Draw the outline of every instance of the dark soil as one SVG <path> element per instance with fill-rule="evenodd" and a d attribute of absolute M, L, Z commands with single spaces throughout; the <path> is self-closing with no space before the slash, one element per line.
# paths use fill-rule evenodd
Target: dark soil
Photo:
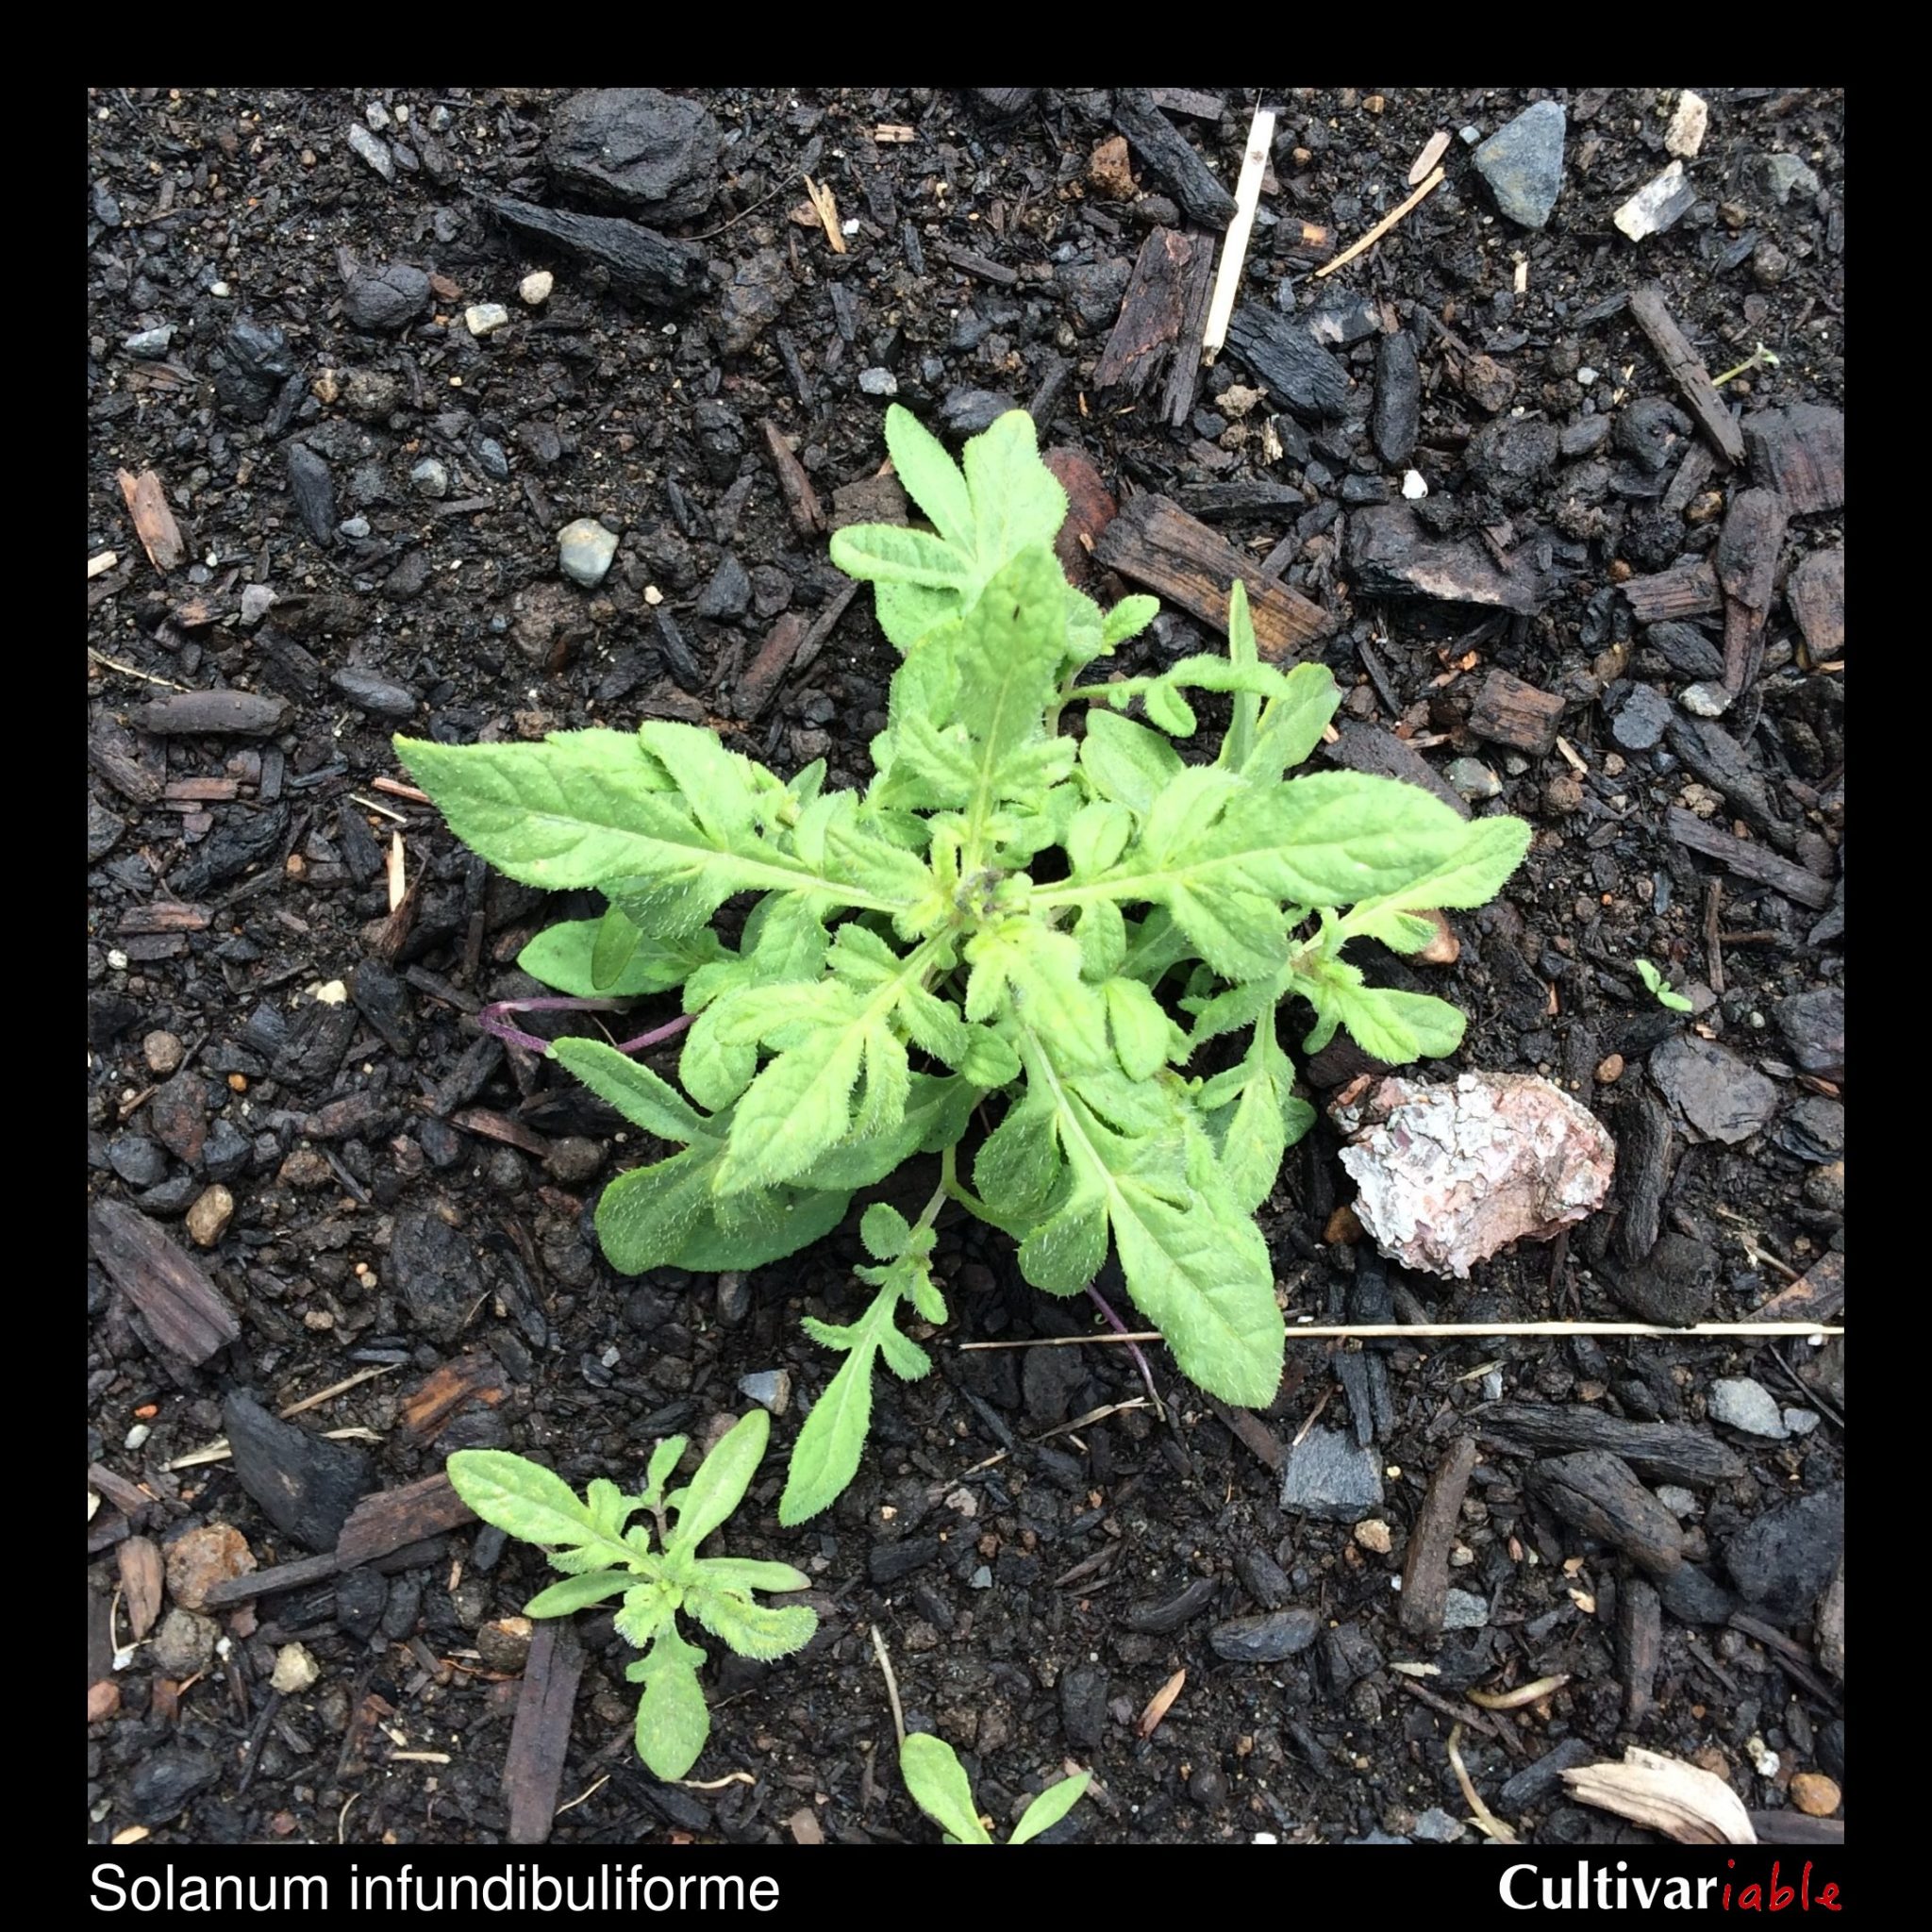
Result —
<path fill-rule="evenodd" d="M 893 658 L 861 596 L 808 655 L 804 637 L 843 584 L 781 494 L 764 425 L 783 433 L 826 508 L 882 462 L 884 391 L 957 441 L 1017 401 L 1120 493 L 1157 492 L 1206 516 L 1337 626 L 1314 648 L 1347 692 L 1342 723 L 1441 774 L 1473 759 L 1540 836 L 1504 901 L 1454 924 L 1451 967 L 1388 961 L 1472 1017 L 1458 1067 L 1544 1073 L 1595 1108 L 1621 1154 L 1613 1206 L 1557 1242 L 1503 1254 L 1465 1284 L 1405 1274 L 1351 1241 L 1325 1125 L 1291 1156 L 1264 1219 L 1291 1320 L 1741 1320 L 1805 1276 L 1772 1313 L 1831 1320 L 1841 1296 L 1841 640 L 1819 670 L 1781 593 L 1742 690 L 1714 724 L 1681 701 L 1723 680 L 1725 618 L 1714 602 L 1686 624 L 1641 624 L 1622 585 L 1710 558 L 1764 460 L 1732 471 L 1704 440 L 1624 297 L 1652 281 L 1711 375 L 1764 343 L 1779 357 L 1722 391 L 1746 421 L 1764 408 L 1842 400 L 1841 100 L 1826 92 L 1711 90 L 1696 201 L 1668 232 L 1633 245 L 1611 212 L 1666 161 L 1673 95 L 1571 92 L 1563 193 L 1540 231 L 1495 214 L 1468 146 L 1452 139 L 1447 182 L 1371 253 L 1323 282 L 1305 222 L 1345 245 L 1407 193 L 1405 177 L 1433 129 L 1498 129 L 1530 94 L 1295 92 L 1283 104 L 1242 298 L 1264 314 L 1347 311 L 1324 355 L 1351 379 L 1341 414 L 1279 413 L 1238 345 L 1204 373 L 1180 424 L 1090 380 L 1145 235 L 1189 225 L 1176 183 L 1136 158 L 1139 193 L 1108 199 L 1087 181 L 1109 97 L 1051 91 L 1004 117 L 966 93 L 717 92 L 697 136 L 627 208 L 546 161 L 565 99 L 545 92 L 90 94 L 90 1838 L 147 1826 L 157 1841 L 495 1840 L 526 1638 L 513 1619 L 542 1573 L 517 1545 L 441 1518 L 398 1528 L 372 1560 L 209 1612 L 190 1533 L 230 1524 L 263 1571 L 328 1551 L 357 1497 L 432 1476 L 451 1449 L 509 1446 L 635 1484 L 652 1441 L 727 1418 L 743 1376 L 789 1371 L 772 1457 L 732 1547 L 814 1575 L 821 1631 L 774 1666 L 714 1662 L 705 1788 L 667 1789 L 644 1772 L 607 1614 L 575 1620 L 584 1653 L 554 1841 L 934 1840 L 904 1792 L 872 1630 L 895 1661 L 908 1717 L 965 1755 L 985 1809 L 1004 1821 L 1064 1759 L 1098 1777 L 1060 1834 L 1099 1841 L 1474 1840 L 1446 1753 L 1452 1723 L 1487 1805 L 1538 1842 L 1635 1841 L 1635 1829 L 1570 1803 L 1557 1773 L 1626 1744 L 1720 1773 L 1773 1836 L 1839 1831 L 1799 1814 L 1792 1780 L 1820 1771 L 1841 1783 L 1842 1342 L 1612 1340 L 1294 1344 L 1273 1409 L 1234 1419 L 1155 1364 L 1167 1403 L 1067 1426 L 1141 1394 L 1120 1348 L 959 1353 L 953 1344 L 1089 1331 L 1023 1283 L 1002 1238 L 942 1223 L 937 1373 L 919 1386 L 883 1382 L 860 1479 L 825 1520 L 781 1532 L 774 1518 L 784 1454 L 832 1358 L 799 1332 L 858 1307 L 857 1217 L 796 1259 L 740 1279 L 614 1276 L 589 1213 L 604 1180 L 639 1157 L 610 1116 L 550 1065 L 482 1038 L 480 1003 L 530 991 L 517 950 L 561 909 L 487 873 L 407 795 L 389 735 L 491 740 L 650 716 L 707 722 L 787 772 L 824 757 L 835 783 L 861 783 Z M 1416 468 L 1429 533 L 1537 579 L 1535 612 L 1373 592 L 1347 533 Z M 1458 1515 L 1433 1525 L 1454 1607 L 1481 1621 L 1408 1634 L 1396 1584 L 1432 1477 L 1472 1437 L 1482 1456 Z M 661 248 L 628 280 L 491 212 L 491 199 L 636 218 L 690 252 Z M 193 1452 L 252 1441 L 252 1469 L 289 1453 L 259 1412 L 384 1371 L 304 1413 L 301 1506 L 270 1517 L 235 1464 Z M 1274 1459 L 1310 1424 L 1381 1495 L 1286 1510 Z M 1560 702 L 1561 744 L 1526 753 L 1483 736 L 1485 679 L 1503 670 Z M 1172 125 L 1231 184 L 1254 99 L 1168 92 Z M 116 472 L 154 472 L 183 538 L 164 575 L 130 526 Z M 1386 460 L 1373 398 L 1412 347 L 1422 396 L 1412 456 Z M 1841 537 L 1835 509 L 1792 509 L 1764 567 L 1782 588 Z M 593 591 L 560 576 L 558 531 L 582 515 L 622 535 Z M 1805 1413 L 1782 1441 L 1711 1414 L 1722 1377 Z M 1686 813 L 1788 869 L 1766 884 L 1690 849 Z M 1214 640 L 1177 613 L 1126 650 L 1129 675 Z M 192 1254 L 215 1298 L 184 1321 L 156 1262 Z M 844 254 L 791 214 L 823 181 L 850 231 Z M 1462 1696 L 1553 1675 L 1539 1702 L 1483 1711 Z M 1650 997 L 1639 957 L 1690 991 L 1691 1016 Z M 1583 1493 L 1631 1477 L 1647 1494 L 1621 1517 Z M 1317 1099 L 1360 1067 L 1333 1050 L 1309 1070 Z M 1176 1671 L 1186 1686 L 1149 1739 L 1141 1709 Z M 392 917 L 384 866 L 399 834 L 409 896 Z M 254 694 L 175 719 L 175 691 Z M 477 338 L 469 304 L 503 303 L 508 325 Z"/>

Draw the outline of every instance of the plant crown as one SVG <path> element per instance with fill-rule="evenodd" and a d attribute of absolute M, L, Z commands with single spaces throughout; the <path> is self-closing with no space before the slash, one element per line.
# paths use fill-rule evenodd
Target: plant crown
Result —
<path fill-rule="evenodd" d="M 954 459 L 905 409 L 891 408 L 885 432 L 899 475 L 933 527 L 858 526 L 833 535 L 832 560 L 874 586 L 879 625 L 902 655 L 865 790 L 826 789 L 823 760 L 786 779 L 687 723 L 560 732 L 541 743 L 458 747 L 399 739 L 398 753 L 461 839 L 513 879 L 558 890 L 597 889 L 608 910 L 549 928 L 521 953 L 522 968 L 570 995 L 633 996 L 683 989 L 679 1088 L 598 1040 L 563 1038 L 551 1050 L 570 1072 L 672 1153 L 611 1182 L 595 1215 L 605 1253 L 619 1271 L 747 1269 L 795 1252 L 839 1224 L 852 1197 L 918 1155 L 944 1154 L 943 1183 L 918 1224 L 875 1206 L 862 1223 L 876 1298 L 854 1324 L 808 1326 L 847 1359 L 803 1427 L 780 1516 L 795 1524 L 828 1505 L 858 1468 L 876 1358 L 909 1379 L 930 1359 L 896 1324 L 902 1302 L 929 1324 L 947 1313 L 930 1269 L 933 1216 L 948 1196 L 1012 1235 L 1025 1279 L 1058 1296 L 1080 1292 L 1114 1250 L 1130 1295 L 1197 1385 L 1227 1402 L 1263 1407 L 1276 1394 L 1285 1343 L 1268 1247 L 1253 1218 L 1312 1115 L 1276 1033 L 1276 1009 L 1292 994 L 1313 1008 L 1308 1052 L 1341 1029 L 1391 1065 L 1457 1050 L 1465 1021 L 1441 998 L 1372 986 L 1343 950 L 1357 939 L 1413 953 L 1433 937 L 1429 912 L 1490 900 L 1524 856 L 1529 828 L 1513 817 L 1464 818 L 1421 787 L 1342 770 L 1288 777 L 1319 743 L 1340 695 L 1326 667 L 1260 662 L 1242 584 L 1232 587 L 1226 656 L 1188 656 L 1158 675 L 1083 683 L 1083 673 L 1157 615 L 1155 599 L 1134 595 L 1107 611 L 1069 585 L 1051 549 L 1068 508 L 1024 411 L 1003 415 Z M 1231 719 L 1211 761 L 1183 758 L 1199 692 L 1230 696 Z M 962 1181 L 955 1151 L 975 1119 L 990 1125 Z M 712 922 L 748 894 L 735 944 Z"/>

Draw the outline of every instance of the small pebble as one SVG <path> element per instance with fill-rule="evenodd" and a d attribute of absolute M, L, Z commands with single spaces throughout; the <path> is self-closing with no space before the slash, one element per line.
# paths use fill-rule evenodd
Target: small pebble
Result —
<path fill-rule="evenodd" d="M 1784 1440 L 1789 1433 L 1776 1400 L 1761 1383 L 1746 1377 L 1724 1377 L 1712 1382 L 1707 1407 L 1712 1420 L 1749 1434 L 1774 1440 Z"/>
<path fill-rule="evenodd" d="M 1708 125 L 1708 106 L 1702 96 L 1690 90 L 1685 90 L 1680 95 L 1665 135 L 1665 148 L 1671 155 L 1686 159 L 1694 158 L 1700 151 Z"/>
<path fill-rule="evenodd" d="M 531 1620 L 524 1616 L 512 1616 L 492 1621 L 479 1627 L 476 1634 L 476 1647 L 485 1663 L 492 1669 L 513 1674 L 522 1672 L 527 1664 L 533 1631 Z"/>
<path fill-rule="evenodd" d="M 125 339 L 123 346 L 129 354 L 146 359 L 158 359 L 168 353 L 174 333 L 172 325 L 162 325 L 134 333 Z"/>
<path fill-rule="evenodd" d="M 353 541 L 366 540 L 371 534 L 372 526 L 367 518 L 356 516 L 343 520 L 338 526 L 339 534 Z"/>
<path fill-rule="evenodd" d="M 1695 1495 L 1686 1488 L 1674 1485 L 1661 1485 L 1656 1491 L 1657 1499 L 1674 1516 L 1682 1521 L 1696 1514 L 1697 1505 Z"/>
<path fill-rule="evenodd" d="M 419 494 L 440 500 L 447 495 L 449 485 L 449 477 L 446 466 L 437 458 L 425 458 L 413 466 L 410 474 L 412 485 Z"/>
<path fill-rule="evenodd" d="M 394 162 L 390 147 L 361 124 L 352 124 L 346 131 L 348 145 L 387 182 L 392 182 L 394 177 Z"/>
<path fill-rule="evenodd" d="M 1782 1410 L 1782 1419 L 1788 1435 L 1797 1437 L 1808 1435 L 1818 1427 L 1821 1419 L 1815 1411 L 1794 1407 L 1787 1407 Z"/>
<path fill-rule="evenodd" d="M 292 1642 L 284 1645 L 277 1651 L 270 1680 L 272 1689 L 284 1696 L 297 1695 L 312 1687 L 320 1676 L 320 1665 L 304 1644 Z"/>
<path fill-rule="evenodd" d="M 1447 767 L 1444 774 L 1451 786 L 1465 798 L 1474 802 L 1490 799 L 1500 794 L 1501 783 L 1496 774 L 1475 758 L 1463 757 L 1453 761 Z"/>
<path fill-rule="evenodd" d="M 520 299 L 527 306 L 540 307 L 549 299 L 554 288 L 554 277 L 551 272 L 540 269 L 525 275 L 519 286 Z"/>
<path fill-rule="evenodd" d="M 595 588 L 608 572 L 618 545 L 618 538 L 593 518 L 581 518 L 565 526 L 559 533 L 559 564 L 564 575 L 585 588 Z"/>
<path fill-rule="evenodd" d="M 165 1076 L 176 1071 L 181 1064 L 184 1055 L 183 1043 L 175 1035 L 163 1030 L 157 1030 L 148 1034 L 143 1041 L 143 1054 L 149 1068 L 156 1074 Z"/>
<path fill-rule="evenodd" d="M 1685 688 L 1679 694 L 1679 702 L 1683 708 L 1696 716 L 1713 719 L 1722 716 L 1729 708 L 1734 696 L 1719 682 L 1698 682 Z"/>
<path fill-rule="evenodd" d="M 235 1209 L 234 1198 L 227 1188 L 217 1184 L 204 1191 L 188 1209 L 186 1223 L 189 1233 L 197 1245 L 209 1249 L 217 1244 L 232 1220 Z"/>
<path fill-rule="evenodd" d="M 1834 1815 L 1841 1803 L 1841 1792 L 1835 1780 L 1822 1774 L 1807 1772 L 1796 1774 L 1790 1781 L 1789 1793 L 1795 1807 L 1807 1816 L 1823 1818 Z"/>
<path fill-rule="evenodd" d="M 1588 388 L 1593 385 L 1599 378 L 1600 372 L 1591 365 L 1581 365 L 1574 373 L 1574 379 L 1580 387 Z"/>
<path fill-rule="evenodd" d="M 510 319 L 508 310 L 504 305 L 496 303 L 485 303 L 471 306 L 466 308 L 464 318 L 466 326 L 473 337 L 480 338 L 507 325 Z"/>
<path fill-rule="evenodd" d="M 1428 493 L 1428 484 L 1420 472 L 1410 469 L 1405 473 L 1402 483 L 1402 494 L 1405 499 L 1414 501 L 1424 499 Z"/>
<path fill-rule="evenodd" d="M 271 587 L 263 584 L 243 585 L 240 601 L 241 620 L 244 626 L 251 627 L 260 622 L 278 600 L 276 593 Z"/>
<path fill-rule="evenodd" d="M 1443 1624 L 1444 1632 L 1484 1628 L 1490 1622 L 1488 1599 L 1466 1591 L 1452 1589 L 1445 1592 Z"/>
<path fill-rule="evenodd" d="M 886 368 L 874 366 L 861 371 L 858 377 L 858 387 L 863 393 L 873 396 L 891 396 L 897 394 L 898 385 L 895 376 Z"/>
<path fill-rule="evenodd" d="M 1354 1541 L 1361 1547 L 1378 1555 L 1389 1555 L 1392 1547 L 1392 1538 L 1389 1524 L 1378 1519 L 1369 1519 L 1357 1524 L 1353 1531 Z"/>
<path fill-rule="evenodd" d="M 741 1392 L 774 1415 L 783 1416 L 790 1405 L 791 1380 L 789 1371 L 779 1369 L 748 1374 L 741 1378 L 737 1386 Z"/>

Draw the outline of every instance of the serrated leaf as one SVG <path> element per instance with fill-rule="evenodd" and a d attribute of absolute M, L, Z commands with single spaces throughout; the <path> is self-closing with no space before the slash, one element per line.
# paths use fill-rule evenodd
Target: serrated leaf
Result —
<path fill-rule="evenodd" d="M 685 1490 L 676 1524 L 667 1541 L 667 1547 L 694 1550 L 733 1513 L 742 1499 L 763 1457 L 769 1440 L 770 1419 L 767 1410 L 755 1407 L 714 1445 Z"/>
<path fill-rule="evenodd" d="M 1185 1043 L 1182 1036 L 1148 989 L 1139 981 L 1116 977 L 1107 982 L 1103 990 L 1107 1005 L 1109 1035 L 1122 1070 L 1133 1080 L 1152 1080 Z"/>
<path fill-rule="evenodd" d="M 1159 604 L 1156 597 L 1136 593 L 1123 599 L 1105 613 L 1102 625 L 1103 646 L 1109 650 L 1140 634 L 1159 613 Z"/>
<path fill-rule="evenodd" d="M 655 1447 L 648 1461 L 645 1491 L 645 1507 L 660 1507 L 665 1484 L 669 1481 L 689 1444 L 689 1437 L 678 1435 L 661 1440 Z"/>
<path fill-rule="evenodd" d="M 551 1053 L 567 1070 L 635 1124 L 663 1141 L 687 1143 L 705 1135 L 708 1125 L 672 1087 L 649 1069 L 603 1041 L 581 1038 L 569 1038 L 554 1042 Z"/>
<path fill-rule="evenodd" d="M 886 409 L 885 441 L 904 488 L 949 546 L 965 557 L 974 551 L 976 522 L 966 478 L 941 443 L 907 409 L 895 403 Z"/>
<path fill-rule="evenodd" d="M 456 1492 L 478 1517 L 520 1540 L 545 1546 L 579 1547 L 607 1541 L 587 1507 L 556 1474 L 519 1455 L 496 1450 L 458 1451 L 449 1457 L 445 1468 Z M 620 1545 L 615 1552 L 621 1561 L 624 1555 Z"/>
<path fill-rule="evenodd" d="M 923 1812 L 957 1841 L 964 1843 L 990 1843 L 993 1841 L 981 1823 L 967 1776 L 951 1746 L 929 1733 L 910 1733 L 901 1742 L 899 1757 L 901 1774 L 908 1791 Z"/>
<path fill-rule="evenodd" d="M 1085 1793 L 1091 1780 L 1091 1773 L 1083 1773 L 1061 1780 L 1044 1790 L 1031 1801 L 1008 1840 L 1011 1844 L 1024 1843 L 1041 1835 L 1065 1817 Z M 1241 589 L 1237 578 L 1236 590 Z"/>
<path fill-rule="evenodd" d="M 806 1605 L 776 1607 L 757 1605 L 744 1596 L 726 1591 L 700 1587 L 688 1592 L 684 1608 L 705 1628 L 722 1640 L 735 1654 L 760 1661 L 788 1656 L 808 1643 L 819 1626 L 816 1613 Z"/>
<path fill-rule="evenodd" d="M 1532 834 L 1526 822 L 1507 817 L 1490 817 L 1467 823 L 1459 840 L 1432 865 L 1419 871 L 1398 888 L 1357 903 L 1339 922 L 1340 937 L 1370 936 L 1400 951 L 1416 951 L 1434 930 L 1427 922 L 1420 922 L 1423 936 L 1419 943 L 1403 943 L 1413 937 L 1415 924 L 1403 922 L 1400 915 L 1446 908 L 1465 908 L 1482 905 L 1494 897 L 1521 861 Z"/>
<path fill-rule="evenodd" d="M 970 561 L 939 537 L 909 527 L 883 525 L 848 525 L 832 534 L 829 548 L 831 561 L 848 575 L 874 582 L 908 585 L 930 590 L 962 591 L 970 578 Z"/>
<path fill-rule="evenodd" d="M 1035 425 L 1026 411 L 1016 409 L 1004 413 L 965 444 L 961 458 L 973 506 L 974 527 L 974 557 L 980 583 L 987 583 L 1012 559 L 1027 549 L 1050 548 L 1067 516 L 1068 501 L 1063 488 L 1039 457 Z"/>
<path fill-rule="evenodd" d="M 1099 796 L 1124 803 L 1144 817 L 1156 796 L 1186 768 L 1168 740 L 1134 721 L 1096 709 L 1089 712 L 1079 756 L 1081 770 Z"/>
<path fill-rule="evenodd" d="M 857 1341 L 852 1350 L 808 1415 L 793 1448 L 778 1512 L 780 1524 L 791 1528 L 828 1508 L 849 1485 L 858 1472 L 870 1424 L 874 1343 Z M 832 1339 L 824 1324 L 813 1324 L 813 1339 L 827 1342 Z"/>
<path fill-rule="evenodd" d="M 1358 969 L 1346 961 L 1318 957 L 1293 974 L 1292 984 L 1314 1007 L 1320 1022 L 1305 1041 L 1305 1051 L 1318 1052 L 1339 1026 L 1343 1027 L 1364 1051 L 1387 1065 L 1400 1065 L 1423 1057 L 1439 1057 L 1455 1052 L 1461 1042 L 1467 1022 L 1458 1008 L 1434 996 L 1366 986 Z"/>

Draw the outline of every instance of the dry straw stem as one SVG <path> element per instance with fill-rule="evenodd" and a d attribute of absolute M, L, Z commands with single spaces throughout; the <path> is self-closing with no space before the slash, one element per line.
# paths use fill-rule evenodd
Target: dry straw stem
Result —
<path fill-rule="evenodd" d="M 1416 190 L 1349 248 L 1314 271 L 1314 277 L 1319 279 L 1332 274 L 1370 248 L 1426 198 L 1445 178 L 1445 171 L 1439 165 L 1426 176 Z"/>
<path fill-rule="evenodd" d="M 1236 192 L 1236 209 L 1227 229 L 1204 335 L 1204 353 L 1210 358 L 1224 346 L 1239 288 L 1252 227 L 1270 157 L 1276 118 L 1273 109 L 1257 108 L 1252 124 Z"/>
<path fill-rule="evenodd" d="M 1288 1340 L 1462 1340 L 1503 1337 L 1639 1337 L 1661 1339 L 1758 1338 L 1800 1338 L 1842 1336 L 1842 1326 L 1798 1322 L 1709 1323 L 1678 1327 L 1641 1323 L 1601 1323 L 1546 1321 L 1507 1324 L 1378 1324 L 1293 1325 L 1288 1329 Z M 1126 1333 L 1041 1338 L 1006 1341 L 970 1341 L 957 1344 L 962 1351 L 1159 1342 L 1164 1339 L 1156 1330 Z"/>

